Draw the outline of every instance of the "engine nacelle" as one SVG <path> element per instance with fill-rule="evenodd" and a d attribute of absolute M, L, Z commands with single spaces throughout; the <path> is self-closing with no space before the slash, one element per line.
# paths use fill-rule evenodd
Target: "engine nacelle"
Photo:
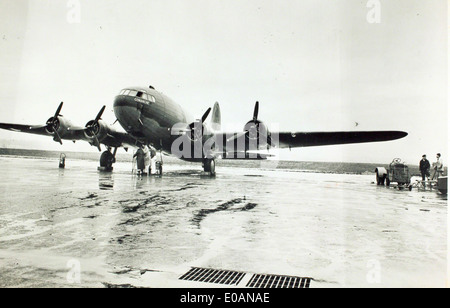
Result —
<path fill-rule="evenodd" d="M 248 132 L 246 134 L 247 139 L 251 142 L 256 144 L 260 147 L 264 147 L 271 143 L 270 140 L 270 133 L 266 125 L 262 122 L 258 120 L 250 120 L 244 127 L 244 132 Z"/>
<path fill-rule="evenodd" d="M 55 118 L 56 117 L 51 117 L 47 122 L 46 131 L 50 134 L 55 134 L 55 130 L 56 130 L 60 137 L 63 138 L 68 137 L 72 134 L 71 133 L 68 129 L 73 126 L 71 122 L 63 117 L 63 116 L 60 115 Z"/>
<path fill-rule="evenodd" d="M 204 125 L 201 121 L 197 121 L 192 123 L 188 126 L 188 133 L 187 133 L 190 139 L 195 142 L 199 140 L 201 140 L 206 137 L 208 137 L 212 134 L 206 125 Z"/>
<path fill-rule="evenodd" d="M 87 139 L 94 140 L 95 136 L 99 142 L 102 142 L 107 136 L 110 130 L 109 126 L 104 122 L 105 121 L 100 120 L 97 122 L 94 120 L 92 120 L 87 123 L 85 127 L 91 129 L 85 129 L 84 133 Z"/>

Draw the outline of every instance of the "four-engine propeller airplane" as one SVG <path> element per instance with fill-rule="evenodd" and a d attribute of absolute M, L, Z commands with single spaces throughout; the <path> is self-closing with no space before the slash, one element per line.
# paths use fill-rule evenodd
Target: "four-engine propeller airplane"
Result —
<path fill-rule="evenodd" d="M 95 119 L 88 122 L 85 127 L 75 126 L 61 114 L 63 103 L 59 105 L 54 115 L 43 125 L 38 126 L 0 123 L 0 128 L 12 131 L 41 135 L 52 136 L 55 141 L 62 144 L 62 140 L 69 140 L 73 141 L 84 140 L 101 150 L 101 143 L 109 149 L 102 154 L 100 161 L 100 166 L 105 167 L 113 162 L 118 148 L 123 147 L 126 151 L 130 147 L 146 147 L 172 155 L 184 160 L 202 163 L 204 171 L 214 175 L 216 158 L 233 159 L 267 159 L 270 155 L 258 154 L 257 150 L 275 148 L 290 148 L 316 146 L 385 141 L 398 139 L 407 136 L 407 132 L 397 131 L 300 132 L 270 132 L 265 124 L 258 119 L 259 103 L 255 105 L 253 117 L 245 126 L 243 132 L 231 133 L 225 133 L 221 131 L 221 116 L 219 104 L 215 103 L 212 113 L 212 119 L 210 125 L 206 125 L 206 121 L 211 111 L 211 107 L 207 110 L 200 120 L 195 120 L 175 102 L 150 86 L 149 88 L 133 87 L 123 89 L 114 99 L 114 112 L 117 120 L 126 132 L 119 131 L 101 119 L 106 107 L 102 107 Z M 110 149 L 114 149 L 113 155 Z"/>

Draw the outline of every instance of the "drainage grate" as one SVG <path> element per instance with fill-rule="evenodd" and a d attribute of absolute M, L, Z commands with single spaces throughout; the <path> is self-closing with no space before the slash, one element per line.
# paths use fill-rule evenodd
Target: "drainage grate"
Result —
<path fill-rule="evenodd" d="M 178 279 L 183 280 L 210 283 L 230 285 L 238 285 L 242 279 L 247 273 L 233 271 L 221 270 L 201 268 L 193 268 L 185 274 Z"/>
<path fill-rule="evenodd" d="M 266 275 L 254 274 L 246 286 L 250 288 L 309 288 L 311 280 L 311 278 L 306 278 L 290 276 L 270 275 Z"/>

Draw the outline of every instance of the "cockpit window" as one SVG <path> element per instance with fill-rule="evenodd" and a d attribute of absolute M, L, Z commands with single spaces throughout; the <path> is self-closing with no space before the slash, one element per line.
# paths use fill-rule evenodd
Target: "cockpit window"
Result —
<path fill-rule="evenodd" d="M 156 98 L 152 95 L 141 91 L 125 89 L 120 92 L 120 95 L 132 96 L 133 97 L 138 97 L 151 102 L 154 103 L 156 103 Z"/>
<path fill-rule="evenodd" d="M 147 99 L 147 94 L 143 92 L 138 92 L 137 95 L 137 97 L 144 98 L 142 99 Z"/>

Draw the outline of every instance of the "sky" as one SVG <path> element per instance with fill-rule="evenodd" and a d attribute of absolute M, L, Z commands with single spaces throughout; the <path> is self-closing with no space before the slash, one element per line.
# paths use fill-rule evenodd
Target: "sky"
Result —
<path fill-rule="evenodd" d="M 260 102 L 259 118 L 273 130 L 302 132 L 315 131 L 401 130 L 409 133 L 408 137 L 392 142 L 293 149 L 279 152 L 280 158 L 307 161 L 330 161 L 388 163 L 397 156 L 409 163 L 417 163 L 425 152 L 432 160 L 438 151 L 448 157 L 448 9 L 446 0 L 339 0 L 295 0 L 287 1 L 264 0 L 229 1 L 206 0 L 136 0 L 124 1 L 102 0 L 42 0 L 36 1 L 14 0 L 0 0 L 0 122 L 26 124 L 44 124 L 54 113 L 60 102 L 64 101 L 63 115 L 77 125 L 83 126 L 96 115 L 103 105 L 108 106 L 103 118 L 111 124 L 115 119 L 112 109 L 113 97 L 127 86 L 153 86 L 173 99 L 191 114 L 200 116 L 217 101 L 221 104 L 222 122 L 225 127 L 241 130 L 252 117 L 255 100 Z M 65 151 L 98 151 L 86 143 L 65 142 L 62 147 L 47 137 L 0 131 L 0 146 Z"/>

